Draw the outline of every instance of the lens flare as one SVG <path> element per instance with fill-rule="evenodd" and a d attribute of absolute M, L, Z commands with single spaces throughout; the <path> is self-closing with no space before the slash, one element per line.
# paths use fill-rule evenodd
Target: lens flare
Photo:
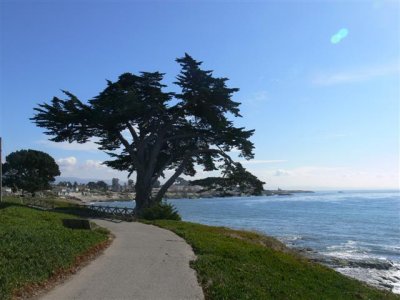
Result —
<path fill-rule="evenodd" d="M 343 39 L 347 37 L 349 33 L 349 30 L 346 28 L 342 28 L 336 33 L 332 36 L 330 40 L 332 44 L 337 44 L 341 42 L 342 40 Z"/>
<path fill-rule="evenodd" d="M 348 29 L 344 28 L 342 28 L 342 30 L 341 28 L 337 34 L 342 38 L 345 38 L 348 34 Z"/>
<path fill-rule="evenodd" d="M 331 42 L 332 44 L 336 44 L 340 42 L 341 38 L 341 37 L 336 34 L 331 37 Z"/>

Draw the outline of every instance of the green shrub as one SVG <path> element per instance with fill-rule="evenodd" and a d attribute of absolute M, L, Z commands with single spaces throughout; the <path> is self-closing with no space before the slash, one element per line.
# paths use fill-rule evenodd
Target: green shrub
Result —
<path fill-rule="evenodd" d="M 148 208 L 145 208 L 140 214 L 140 218 L 142 218 L 146 220 L 154 220 L 159 219 L 174 220 L 178 221 L 182 220 L 176 209 L 172 204 L 167 203 L 163 202 L 164 203 L 159 203 Z"/>

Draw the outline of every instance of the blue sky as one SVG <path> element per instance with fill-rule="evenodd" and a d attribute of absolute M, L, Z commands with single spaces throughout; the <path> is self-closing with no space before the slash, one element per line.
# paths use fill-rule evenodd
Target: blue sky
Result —
<path fill-rule="evenodd" d="M 106 179 L 113 177 L 126 178 L 126 174 L 107 169 L 100 163 L 108 158 L 91 143 L 84 145 L 57 144 L 48 142 L 42 130 L 29 121 L 37 104 L 61 95 L 60 89 L 69 90 L 83 100 L 89 99 L 105 87 L 105 79 L 115 80 L 122 72 L 159 71 L 167 73 L 165 83 L 171 83 L 180 69 L 173 60 L 187 52 L 204 63 L 205 68 L 214 70 L 216 75 L 230 78 L 230 86 L 240 88 L 234 99 L 242 103 L 243 118 L 236 123 L 256 130 L 253 140 L 256 146 L 254 161 L 244 165 L 267 183 L 266 187 L 326 189 L 369 188 L 399 188 L 399 136 L 400 4 L 396 1 L 189 1 L 67 1 L 7 1 L 1 0 L 0 96 L 1 102 L 0 133 L 4 141 L 4 156 L 15 150 L 31 148 L 44 151 L 52 155 L 60 164 L 63 176 Z M 331 38 L 341 32 L 348 33 L 337 40 Z"/>

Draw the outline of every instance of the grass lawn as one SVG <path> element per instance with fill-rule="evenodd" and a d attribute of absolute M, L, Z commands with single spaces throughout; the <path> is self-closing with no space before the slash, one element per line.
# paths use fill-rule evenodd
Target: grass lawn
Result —
<path fill-rule="evenodd" d="M 76 264 L 77 258 L 93 250 L 95 246 L 107 241 L 108 233 L 105 229 L 85 230 L 74 230 L 63 227 L 61 219 L 66 218 L 73 218 L 73 216 L 59 213 L 37 210 L 15 204 L 0 204 L 0 299 L 9 299 L 17 291 L 43 282 Z"/>
<path fill-rule="evenodd" d="M 250 232 L 233 230 L 217 227 L 213 227 L 191 223 L 175 221 L 160 221 L 153 221 L 153 224 L 171 230 L 186 240 L 193 248 L 197 258 L 192 267 L 196 270 L 207 299 L 319 299 L 400 299 L 398 295 L 378 290 L 362 283 L 344 276 L 337 272 L 319 264 L 313 263 L 301 257 L 287 249 L 277 240 Z"/>

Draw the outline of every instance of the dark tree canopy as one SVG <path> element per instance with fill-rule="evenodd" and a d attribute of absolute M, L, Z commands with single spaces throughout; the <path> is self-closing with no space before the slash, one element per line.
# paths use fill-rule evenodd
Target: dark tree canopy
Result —
<path fill-rule="evenodd" d="M 92 182 L 92 181 L 87 183 L 87 187 L 91 189 L 92 190 L 96 190 L 107 191 L 108 189 L 108 184 L 103 181 L 102 181 Z"/>
<path fill-rule="evenodd" d="M 253 158 L 253 144 L 249 139 L 255 131 L 235 126 L 228 116 L 239 117 L 239 103 L 232 100 L 232 95 L 239 89 L 226 87 L 227 79 L 214 77 L 211 71 L 200 69 L 201 64 L 185 53 L 185 56 L 176 60 L 181 67 L 181 71 L 175 83 L 180 91 L 179 93 L 165 92 L 166 86 L 162 84 L 163 74 L 158 72 L 142 72 L 138 75 L 129 73 L 122 74 L 116 82 L 107 81 L 107 87 L 99 94 L 85 103 L 69 92 L 65 91 L 66 99 L 54 97 L 51 103 L 41 104 L 35 109 L 37 113 L 32 119 L 37 125 L 46 129 L 46 134 L 52 136 L 51 140 L 57 142 L 65 141 L 83 143 L 94 137 L 98 139 L 99 149 L 107 152 L 112 159 L 104 163 L 115 169 L 136 173 L 136 204 L 138 209 L 149 206 L 160 201 L 167 190 L 181 174 L 194 176 L 196 172 L 195 165 L 200 166 L 206 171 L 221 170 L 224 176 L 245 171 L 241 165 L 235 164 L 228 153 L 234 148 L 239 150 L 242 158 L 249 159 Z M 165 176 L 167 170 L 171 170 L 172 174 L 160 188 L 157 195 L 152 196 L 152 188 L 159 178 Z M 250 189 L 258 194 L 259 188 Z M 250 180 L 249 185 L 255 182 Z"/>
<path fill-rule="evenodd" d="M 68 181 L 60 181 L 57 185 L 61 187 L 68 187 L 68 188 L 72 187 L 72 183 Z"/>
<path fill-rule="evenodd" d="M 60 175 L 59 167 L 51 156 L 44 152 L 28 149 L 30 150 L 22 150 L 11 153 L 6 157 L 6 161 L 3 165 L 3 184 L 12 188 L 15 190 L 20 189 L 32 193 L 43 190 L 50 189 L 50 182 L 54 182 L 56 176 Z"/>
<path fill-rule="evenodd" d="M 225 170 L 226 176 L 220 177 L 209 177 L 204 179 L 194 180 L 189 183 L 192 185 L 198 185 L 204 187 L 203 191 L 213 190 L 221 193 L 221 195 L 228 195 L 238 193 L 249 193 L 253 195 L 260 195 L 263 190 L 263 186 L 264 182 L 261 181 L 255 176 L 243 168 L 243 166 L 239 163 L 234 163 L 233 167 L 226 172 Z"/>

